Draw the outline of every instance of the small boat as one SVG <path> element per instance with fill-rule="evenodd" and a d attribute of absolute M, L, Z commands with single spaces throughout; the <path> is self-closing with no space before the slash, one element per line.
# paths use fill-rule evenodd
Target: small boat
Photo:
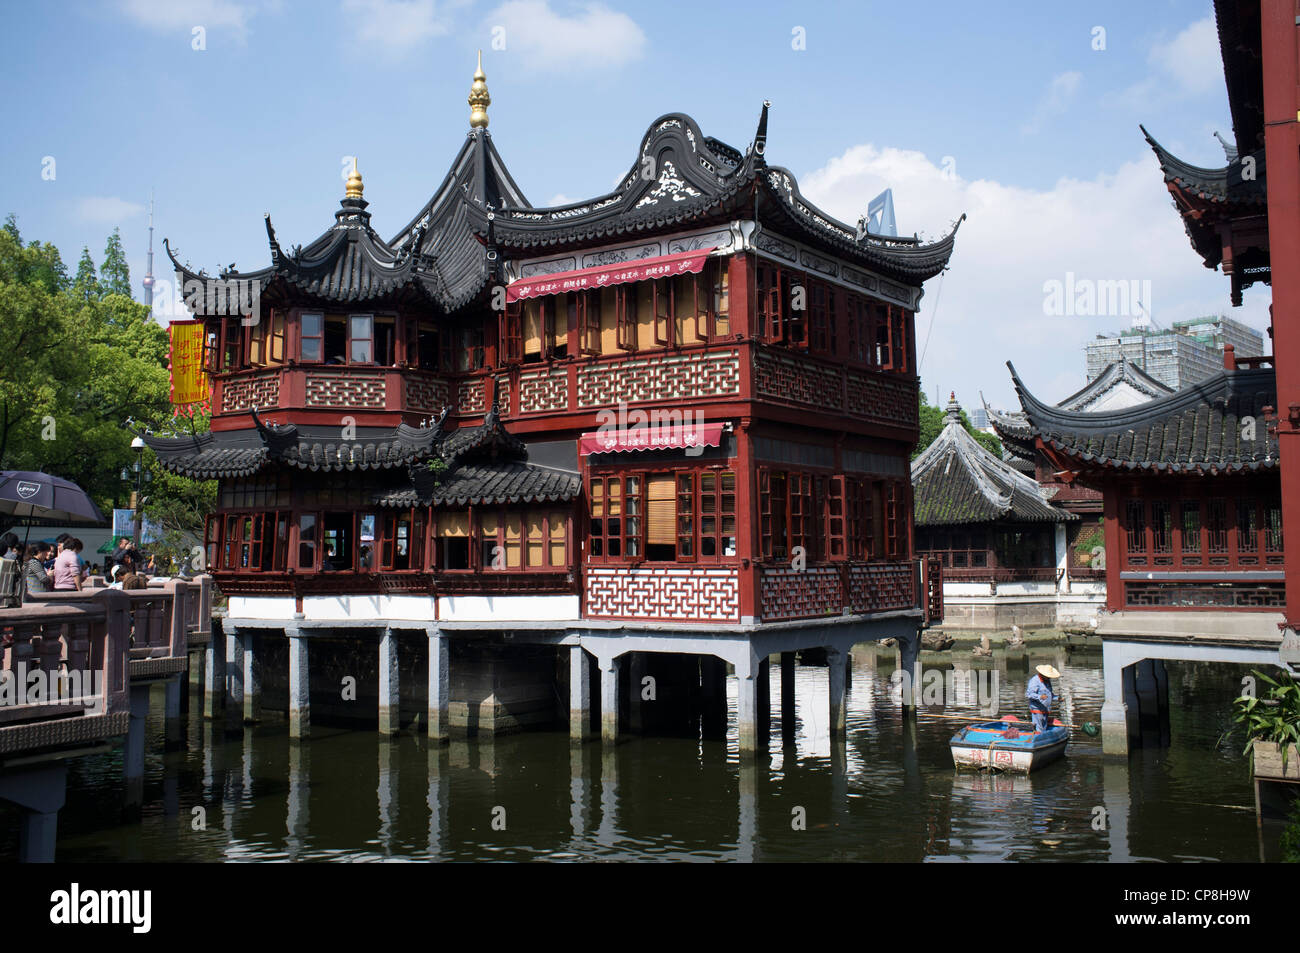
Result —
<path fill-rule="evenodd" d="M 1022 721 L 1015 716 L 1005 716 L 1002 720 L 971 724 L 957 732 L 949 742 L 956 766 L 982 770 L 1005 771 L 1026 774 L 1055 760 L 1064 754 L 1070 735 L 1069 730 L 1055 719 L 1051 727 L 1041 732 L 1035 732 L 1031 722 Z"/>

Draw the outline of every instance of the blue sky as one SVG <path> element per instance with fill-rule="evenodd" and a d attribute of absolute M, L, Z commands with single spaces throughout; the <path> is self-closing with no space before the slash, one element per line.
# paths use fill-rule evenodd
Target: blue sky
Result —
<path fill-rule="evenodd" d="M 329 226 L 342 191 L 342 156 L 358 155 L 375 226 L 387 238 L 407 222 L 441 181 L 468 128 L 466 97 L 479 47 L 492 96 L 490 132 L 512 173 L 534 205 L 581 199 L 606 192 L 631 164 L 650 121 L 667 111 L 687 111 L 707 133 L 743 150 L 751 138 L 762 100 L 772 100 L 768 160 L 792 169 L 810 199 L 852 224 L 883 186 L 893 187 L 900 233 L 936 237 L 967 212 L 949 274 L 929 282 L 918 319 L 926 393 L 954 390 L 968 407 L 984 394 L 995 407 L 1013 402 L 1006 359 L 1040 395 L 1057 400 L 1084 384 L 1083 344 L 1096 333 L 1127 325 L 1127 316 L 1054 317 L 1044 313 L 1044 283 L 1066 277 L 1151 281 L 1151 313 L 1158 324 L 1207 313 L 1229 313 L 1262 329 L 1269 299 L 1266 287 L 1247 290 L 1245 308 L 1230 309 L 1227 278 L 1204 268 L 1188 243 L 1137 123 L 1191 162 L 1221 166 L 1224 157 L 1211 132 L 1231 130 L 1209 0 L 1090 3 L 609 4 L 535 0 L 492 3 L 374 0 L 256 3 L 239 0 L 60 0 L 9 8 L 0 53 L 6 75 L 0 174 L 6 186 L 0 214 L 15 212 L 25 237 L 54 241 L 72 269 L 84 244 L 99 262 L 108 232 L 120 225 L 137 291 L 144 272 L 148 196 L 156 192 L 155 275 L 169 278 L 162 236 L 197 266 L 261 267 L 268 257 L 261 215 L 270 211 L 282 243 L 305 243 Z M 47 155 L 56 161 L 53 181 L 41 177 Z"/>

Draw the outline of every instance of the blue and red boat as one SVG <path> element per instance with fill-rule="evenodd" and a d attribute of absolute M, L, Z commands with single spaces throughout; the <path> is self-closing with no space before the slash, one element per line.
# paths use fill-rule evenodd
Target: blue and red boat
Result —
<path fill-rule="evenodd" d="M 971 724 L 951 736 L 950 745 L 955 764 L 959 768 L 1028 773 L 1063 756 L 1070 737 L 1069 729 L 1054 719 L 1052 726 L 1040 732 L 1034 730 L 1032 722 L 1019 720 L 1016 716 L 1004 716 L 1001 720 Z"/>

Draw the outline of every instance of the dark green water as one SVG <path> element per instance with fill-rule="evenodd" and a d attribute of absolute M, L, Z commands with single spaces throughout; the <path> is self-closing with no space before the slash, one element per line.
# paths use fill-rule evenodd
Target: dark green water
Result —
<path fill-rule="evenodd" d="M 1103 762 L 1099 741 L 1076 731 L 1065 759 L 1027 777 L 955 773 L 947 743 L 958 722 L 936 718 L 939 713 L 979 715 L 973 704 L 924 709 L 914 720 L 902 717 L 892 683 L 893 657 L 861 645 L 854 653 L 846 744 L 833 744 L 828 733 L 825 668 L 797 667 L 798 724 L 792 742 L 781 739 L 779 666 L 772 665 L 773 719 L 768 753 L 754 762 L 738 758 L 733 717 L 727 742 L 633 737 L 608 752 L 597 742 L 572 750 L 566 733 L 534 733 L 433 747 L 412 731 L 388 742 L 373 732 L 314 725 L 309 743 L 291 745 L 283 722 L 226 732 L 189 714 L 183 749 L 163 754 L 162 695 L 154 694 L 142 808 L 136 817 L 124 817 L 120 750 L 76 762 L 70 773 L 67 805 L 60 816 L 59 861 L 286 860 L 523 860 L 527 859 L 824 861 L 1061 860 L 1259 861 L 1261 849 L 1247 770 L 1236 735 L 1221 741 L 1242 672 L 1232 666 L 1169 664 L 1169 743 L 1136 751 L 1126 763 Z M 1008 658 L 998 691 L 1003 712 L 1023 711 L 1022 691 L 1031 665 L 1048 660 L 1062 669 L 1063 721 L 1099 721 L 1102 692 L 1100 654 L 1046 647 Z M 0 860 L 17 855 L 13 811 L 0 809 Z M 203 807 L 207 829 L 193 830 L 195 807 Z M 943 667 L 946 656 L 925 654 L 926 668 Z"/>

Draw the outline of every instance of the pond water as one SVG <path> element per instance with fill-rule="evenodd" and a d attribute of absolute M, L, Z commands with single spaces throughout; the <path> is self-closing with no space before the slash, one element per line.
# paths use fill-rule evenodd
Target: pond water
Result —
<path fill-rule="evenodd" d="M 127 811 L 120 750 L 74 761 L 59 829 L 59 861 L 386 860 L 523 860 L 528 859 L 814 861 L 1078 860 L 1255 861 L 1275 855 L 1276 829 L 1256 830 L 1252 789 L 1239 733 L 1224 737 L 1243 671 L 1224 665 L 1169 663 L 1169 714 L 1162 746 L 1158 729 L 1126 762 L 1103 761 L 1100 741 L 1075 730 L 1066 757 L 1027 777 L 957 773 L 947 743 L 963 719 L 979 720 L 978 698 L 963 695 L 905 718 L 898 703 L 892 652 L 863 644 L 853 654 L 846 743 L 829 737 L 825 668 L 796 666 L 797 719 L 790 736 L 781 732 L 779 666 L 771 665 L 772 726 L 766 755 L 740 759 L 734 723 L 734 679 L 727 740 L 631 737 L 609 750 L 596 741 L 574 749 L 563 730 L 431 745 L 415 730 L 388 740 L 371 731 L 315 725 L 309 742 L 292 744 L 283 721 L 227 730 L 201 718 L 193 695 L 180 749 L 164 752 L 161 691 L 154 692 L 142 804 Z M 1032 666 L 1047 660 L 1060 669 L 1061 720 L 1099 722 L 1103 694 L 1099 651 L 1048 645 L 979 663 L 998 674 L 996 689 L 1002 712 L 1024 711 L 1023 690 Z M 16 857 L 14 811 L 0 809 L 0 859 Z M 923 654 L 926 671 L 950 668 L 949 655 Z M 966 668 L 970 650 L 957 647 L 953 656 Z"/>

